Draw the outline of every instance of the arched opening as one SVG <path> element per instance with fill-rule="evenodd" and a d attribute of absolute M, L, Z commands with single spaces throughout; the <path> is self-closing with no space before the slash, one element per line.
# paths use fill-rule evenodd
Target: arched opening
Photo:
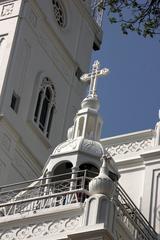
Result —
<path fill-rule="evenodd" d="M 79 120 L 78 124 L 78 128 L 77 137 L 82 136 L 84 123 L 84 117 L 80 117 Z"/>
<path fill-rule="evenodd" d="M 94 137 L 95 125 L 95 118 L 93 116 L 89 116 L 88 120 L 87 121 L 86 137 L 90 139 L 94 139 L 95 135 Z"/>
<path fill-rule="evenodd" d="M 45 95 L 43 101 L 42 108 L 40 116 L 40 119 L 39 126 L 42 131 L 44 131 L 47 117 L 49 106 L 49 104 L 51 100 L 51 93 L 49 87 L 47 87 L 45 93 Z"/>
<path fill-rule="evenodd" d="M 42 184 L 47 184 L 47 186 L 45 186 L 44 191 L 45 193 L 50 194 L 64 192 L 68 192 L 70 189 L 70 180 L 67 179 L 71 179 L 72 173 L 72 163 L 68 161 L 64 161 L 56 166 L 54 170 L 51 172 L 49 172 L 49 176 L 47 176 L 47 173 L 45 177 L 48 177 L 45 179 L 45 183 Z M 62 200 L 62 197 L 60 196 L 56 198 L 56 201 Z"/>
<path fill-rule="evenodd" d="M 37 99 L 36 106 L 34 114 L 34 121 L 46 137 L 49 138 L 52 123 L 55 107 L 55 99 L 56 95 L 54 86 L 50 80 L 46 77 L 47 78 L 44 78 L 40 86 L 40 87 Z"/>
<path fill-rule="evenodd" d="M 101 130 L 101 122 L 98 122 L 96 134 L 96 138 L 100 138 Z"/>
<path fill-rule="evenodd" d="M 72 165 L 73 166 L 71 162 L 67 161 L 64 161 L 55 168 L 52 175 L 53 175 L 53 177 L 52 181 L 64 180 L 64 178 L 67 179 L 71 178 L 72 169 Z M 64 176 L 65 174 L 65 178 Z"/>
<path fill-rule="evenodd" d="M 43 92 L 41 91 L 40 90 L 38 97 L 35 111 L 34 117 L 34 121 L 37 122 L 38 117 L 39 113 L 39 111 L 42 99 Z"/>
<path fill-rule="evenodd" d="M 48 124 L 47 129 L 47 137 L 49 137 L 50 130 L 52 121 L 55 108 L 55 106 L 53 105 L 50 112 Z"/>
<path fill-rule="evenodd" d="M 82 170 L 89 170 L 87 171 L 91 174 L 90 175 L 94 176 L 93 177 L 98 175 L 99 171 L 99 169 L 95 166 L 93 164 L 87 163 L 83 163 L 85 164 L 80 165 L 79 169 Z"/>
<path fill-rule="evenodd" d="M 89 183 L 91 179 L 97 176 L 99 172 L 99 169 L 95 166 L 93 164 L 87 163 L 85 163 L 79 166 L 79 170 L 87 170 L 86 175 L 87 176 L 85 182 L 85 189 L 89 190 L 88 189 Z"/>

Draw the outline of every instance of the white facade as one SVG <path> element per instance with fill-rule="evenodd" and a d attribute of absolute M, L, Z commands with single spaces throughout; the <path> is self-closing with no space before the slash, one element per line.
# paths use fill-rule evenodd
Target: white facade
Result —
<path fill-rule="evenodd" d="M 1 168 L 0 181 L 3 184 L 35 178 L 40 175 L 45 162 L 49 155 L 57 144 L 65 138 L 69 126 L 73 124 L 73 117 L 80 104 L 86 87 L 79 79 L 80 75 L 88 69 L 93 45 L 97 50 L 100 46 L 102 34 L 101 29 L 91 15 L 89 3 L 80 0 L 76 1 L 27 0 L 2 0 L 0 3 L 0 143 L 0 164 Z M 45 91 L 48 88 L 54 90 L 54 99 L 50 100 L 46 100 Z M 41 103 L 38 103 L 38 97 L 42 88 L 43 88 Z M 43 108 L 44 99 L 49 102 L 46 111 L 45 104 Z M 51 115 L 51 108 L 53 105 L 53 110 Z M 59 5 L 56 9 L 57 1 Z"/>
<path fill-rule="evenodd" d="M 147 130 L 128 134 L 119 136 L 112 137 L 107 139 L 102 139 L 101 143 L 102 143 L 105 148 L 111 155 L 115 161 L 119 170 L 120 176 L 120 183 L 133 201 L 142 212 L 146 218 L 159 234 L 160 232 L 160 191 L 159 187 L 160 181 L 160 141 L 159 143 L 160 135 L 160 128 L 159 130 L 160 123 L 158 122 L 156 126 L 155 130 Z"/>
<path fill-rule="evenodd" d="M 3 186 L 0 201 L 0 236 L 1 240 L 44 239 L 87 239 L 98 240 L 102 239 L 111 240 L 143 239 L 148 240 L 158 239 L 156 234 L 136 207 L 137 206 L 143 213 L 152 226 L 160 233 L 160 192 L 159 188 L 160 170 L 160 123 L 157 123 L 155 130 L 149 130 L 100 140 L 101 125 L 102 121 L 98 114 L 99 103 L 94 86 L 97 79 L 90 88 L 91 92 L 82 102 L 81 109 L 77 112 L 85 90 L 86 86 L 79 78 L 82 72 L 86 72 L 89 64 L 92 48 L 96 49 L 100 47 L 102 35 L 101 28 L 92 17 L 90 6 L 91 1 L 71 0 L 67 1 L 31 0 L 1 0 L 0 5 L 0 179 L 1 185 L 14 182 L 30 179 L 41 176 L 42 169 L 49 155 L 50 156 L 44 168 L 41 179 L 33 181 L 26 190 L 26 185 L 17 190 L 5 192 L 7 188 Z M 92 180 L 88 190 L 88 183 L 92 175 L 86 176 L 85 169 L 97 170 L 101 167 L 100 156 L 108 153 L 113 157 L 105 160 L 109 165 L 104 163 L 98 176 Z M 119 177 L 115 163 L 116 162 L 121 176 L 120 182 L 127 194 L 118 185 L 114 196 L 114 188 Z M 68 140 L 64 142 L 68 127 L 73 124 L 73 117 L 77 111 L 73 126 L 68 133 Z M 61 175 L 58 184 L 56 174 L 64 174 L 71 174 L 65 178 Z M 135 202 L 135 206 L 126 194 Z M 53 180 L 53 174 L 55 178 L 55 184 Z"/>
<path fill-rule="evenodd" d="M 117 182 L 119 175 L 114 160 L 104 148 L 100 142 L 100 135 L 102 122 L 98 112 L 99 104 L 95 86 L 97 76 L 101 71 L 96 61 L 93 66 L 92 73 L 88 75 L 91 80 L 89 94 L 81 103 L 81 108 L 77 113 L 74 119 L 74 125 L 68 132 L 68 139 L 64 142 L 58 145 L 50 156 L 44 168 L 43 174 L 39 179 L 29 182 L 19 183 L 1 187 L 0 198 L 0 237 L 2 240 L 29 239 L 34 240 L 38 239 L 47 240 L 51 239 L 58 240 L 76 240 L 80 239 L 89 240 L 137 240 L 141 239 L 146 240 L 158 240 L 158 235 L 150 225 L 132 201 Z"/>

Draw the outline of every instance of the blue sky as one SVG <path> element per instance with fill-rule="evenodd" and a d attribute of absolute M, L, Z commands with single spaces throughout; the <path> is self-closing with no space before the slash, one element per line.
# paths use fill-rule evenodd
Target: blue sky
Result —
<path fill-rule="evenodd" d="M 146 39 L 134 33 L 130 33 L 126 36 L 122 34 L 118 24 L 111 24 L 107 21 L 104 15 L 103 28 L 104 33 L 102 46 L 100 51 L 94 52 L 93 59 L 97 59 L 101 62 L 101 67 L 108 67 L 110 70 L 110 74 L 106 77 L 98 79 L 97 90 L 101 103 L 101 107 L 100 111 L 104 121 L 102 137 L 107 137 L 141 130 L 154 128 L 155 124 L 158 120 L 158 111 L 160 107 L 160 37 L 154 39 L 148 38 Z"/>

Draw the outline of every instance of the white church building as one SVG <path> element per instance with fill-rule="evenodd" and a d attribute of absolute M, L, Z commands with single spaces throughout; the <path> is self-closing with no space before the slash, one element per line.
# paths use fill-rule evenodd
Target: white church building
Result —
<path fill-rule="evenodd" d="M 98 112 L 100 105 L 96 91 L 97 78 L 108 74 L 109 70 L 105 68 L 101 69 L 98 61 L 94 62 L 90 74 L 88 69 L 92 51 L 100 48 L 102 37 L 101 23 L 103 14 L 103 1 L 79 0 L 0 0 L 0 140 L 0 240 L 65 240 L 154 240 L 159 239 L 160 231 L 160 126 L 159 121 L 154 130 L 147 130 L 109 138 L 101 139 L 102 120 Z M 85 91 L 89 82 L 89 89 L 87 96 L 85 98 Z"/>

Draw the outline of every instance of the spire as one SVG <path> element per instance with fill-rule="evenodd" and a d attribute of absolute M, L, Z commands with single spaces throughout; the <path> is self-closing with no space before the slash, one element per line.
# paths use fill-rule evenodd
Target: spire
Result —
<path fill-rule="evenodd" d="M 98 61 L 95 61 L 93 65 L 91 73 L 83 75 L 81 79 L 84 81 L 90 81 L 90 85 L 89 90 L 87 97 L 83 100 L 81 104 L 81 109 L 77 113 L 74 119 L 74 123 L 72 127 L 68 129 L 68 139 L 64 142 L 59 144 L 55 149 L 51 155 L 44 169 L 44 172 L 49 171 L 47 172 L 52 172 L 56 164 L 60 162 L 60 161 L 64 162 L 68 159 L 69 162 L 72 162 L 73 166 L 77 168 L 85 163 L 90 164 L 94 166 L 100 166 L 100 161 L 101 156 L 105 154 L 105 150 L 100 142 L 102 122 L 101 118 L 98 113 L 99 103 L 98 98 L 96 92 L 96 84 L 98 76 L 103 76 L 107 74 L 109 70 L 105 68 L 100 70 L 100 65 Z M 108 166 L 105 165 L 109 162 L 104 162 L 101 175 L 104 171 L 106 176 L 106 171 L 108 170 Z"/>
<path fill-rule="evenodd" d="M 76 115 L 75 119 L 74 120 L 74 124 L 72 134 L 69 133 L 69 136 L 73 135 L 72 136 L 72 138 L 82 137 L 88 139 L 96 141 L 99 140 L 101 131 L 102 121 L 98 113 L 99 105 L 98 96 L 97 98 L 96 89 L 97 81 L 98 77 L 103 76 L 108 74 L 109 70 L 109 69 L 106 68 L 100 69 L 100 64 L 98 60 L 96 60 L 93 64 L 92 69 L 93 70 L 89 73 L 84 74 L 80 79 L 84 82 L 90 81 L 89 91 L 87 97 L 83 100 L 81 104 L 81 108 Z"/>

